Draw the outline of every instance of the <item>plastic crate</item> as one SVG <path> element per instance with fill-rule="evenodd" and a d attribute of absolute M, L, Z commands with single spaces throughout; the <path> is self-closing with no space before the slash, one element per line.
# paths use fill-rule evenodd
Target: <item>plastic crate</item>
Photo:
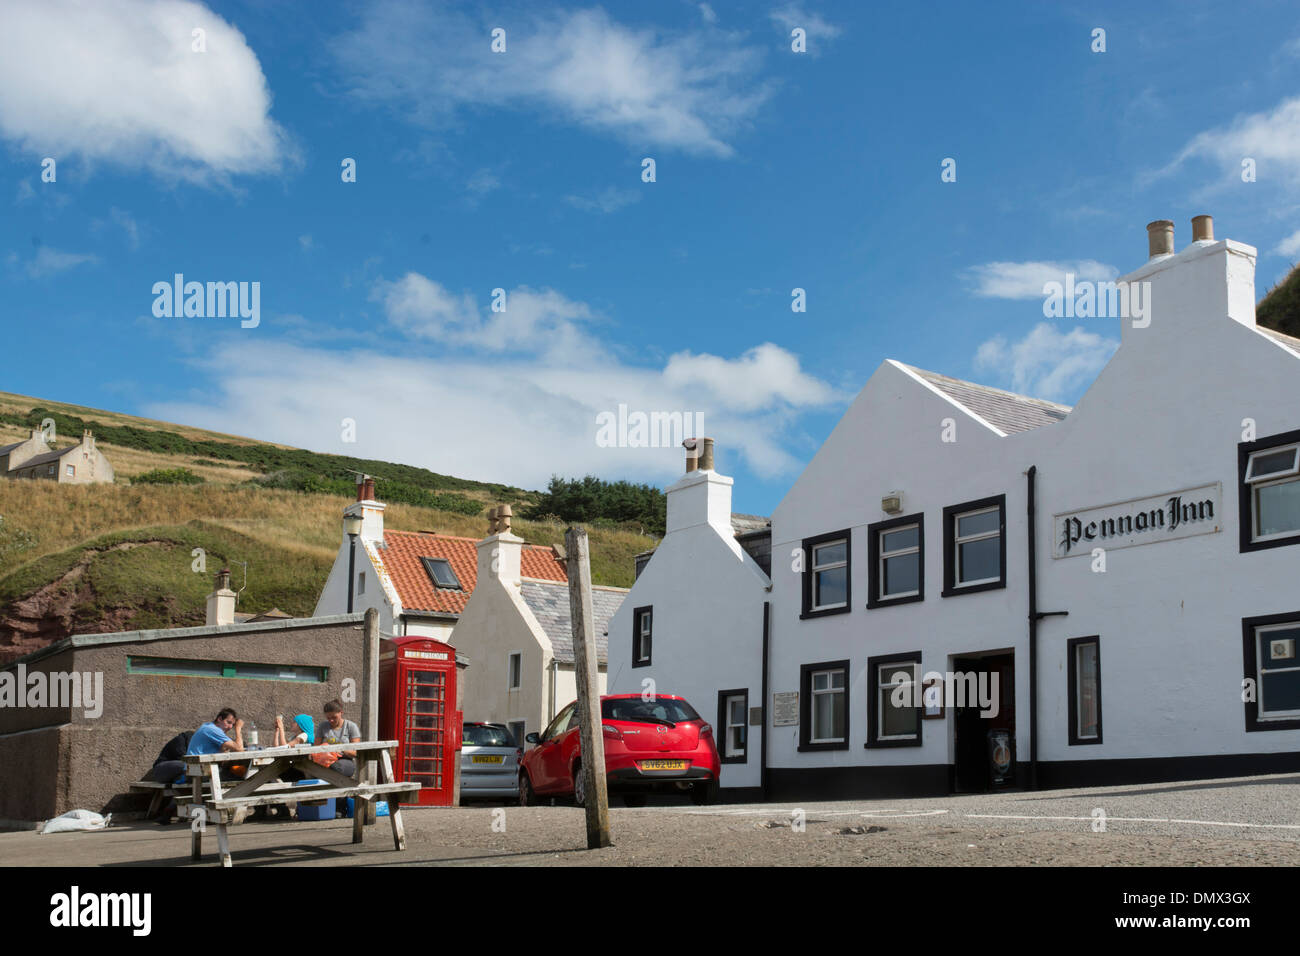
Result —
<path fill-rule="evenodd" d="M 336 813 L 336 802 L 334 798 L 320 800 L 300 799 L 297 804 L 297 820 L 312 822 L 335 819 Z M 318 779 L 306 779 L 295 782 L 295 786 L 319 785 L 326 782 Z M 305 797 L 311 797 L 308 793 Z"/>
<path fill-rule="evenodd" d="M 376 801 L 376 813 L 377 817 L 384 817 L 389 815 L 388 803 L 385 801 Z M 350 797 L 346 798 L 345 809 L 345 814 L 348 819 L 354 818 L 354 799 Z"/>

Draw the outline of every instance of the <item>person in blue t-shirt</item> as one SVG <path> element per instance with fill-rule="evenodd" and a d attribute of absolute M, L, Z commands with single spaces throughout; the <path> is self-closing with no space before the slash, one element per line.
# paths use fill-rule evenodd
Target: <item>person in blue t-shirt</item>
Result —
<path fill-rule="evenodd" d="M 211 754 L 230 751 L 241 752 L 245 750 L 242 735 L 243 722 L 232 708 L 223 708 L 214 720 L 201 726 L 192 736 L 187 754 L 192 755 Z M 228 734 L 233 727 L 235 734 L 234 740 Z"/>

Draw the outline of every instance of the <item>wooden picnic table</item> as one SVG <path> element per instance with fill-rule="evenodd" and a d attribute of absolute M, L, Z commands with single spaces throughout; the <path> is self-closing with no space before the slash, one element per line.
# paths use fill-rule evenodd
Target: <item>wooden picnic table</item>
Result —
<path fill-rule="evenodd" d="M 204 822 L 215 823 L 222 866 L 232 866 L 227 829 L 239 809 L 298 801 L 353 797 L 355 802 L 353 818 L 353 843 L 362 843 L 364 814 L 361 802 L 387 796 L 395 850 L 405 850 L 405 838 L 399 803 L 403 799 L 413 803 L 418 797 L 419 783 L 395 781 L 391 754 L 398 744 L 395 740 L 309 746 L 280 747 L 257 750 L 185 756 L 191 793 L 177 798 L 178 805 L 189 804 L 192 824 L 192 860 L 200 860 Z M 356 779 L 311 761 L 312 754 L 355 751 Z M 249 773 L 244 780 L 220 780 L 220 768 L 225 764 L 250 763 Z M 279 776 L 292 769 L 323 783 L 307 785 L 278 782 Z M 366 763 L 378 762 L 378 783 L 364 784 Z M 196 814 L 193 807 L 202 807 L 202 817 Z"/>

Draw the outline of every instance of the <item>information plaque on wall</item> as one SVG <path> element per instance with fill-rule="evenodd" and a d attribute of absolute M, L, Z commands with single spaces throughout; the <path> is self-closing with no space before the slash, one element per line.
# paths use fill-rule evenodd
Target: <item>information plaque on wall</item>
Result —
<path fill-rule="evenodd" d="M 798 692 L 779 692 L 773 694 L 773 726 L 784 726 L 799 725 Z"/>

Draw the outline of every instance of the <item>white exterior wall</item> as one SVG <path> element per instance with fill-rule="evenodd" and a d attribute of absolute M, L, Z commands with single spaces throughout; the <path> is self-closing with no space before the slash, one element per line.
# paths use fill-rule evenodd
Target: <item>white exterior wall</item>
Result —
<path fill-rule="evenodd" d="M 358 575 L 364 572 L 366 576 L 365 594 L 353 594 L 353 613 L 361 613 L 374 606 L 379 612 L 380 633 L 402 635 L 401 626 L 395 626 L 395 615 L 401 615 L 401 604 L 391 581 L 386 574 L 380 574 L 376 567 L 372 543 L 364 542 L 358 535 L 354 573 Z M 315 617 L 347 613 L 349 556 L 351 544 L 347 536 L 343 534 L 343 543 L 327 577 L 313 615 Z M 432 633 L 427 636 L 447 639 L 440 634 Z"/>
<path fill-rule="evenodd" d="M 555 698 L 555 712 L 557 713 L 577 698 L 576 683 L 576 675 L 574 665 L 570 663 L 560 663 L 555 670 L 556 693 Z M 601 666 L 598 671 L 598 688 L 601 695 L 609 693 L 607 681 L 607 667 Z M 549 689 L 549 662 L 546 680 Z"/>
<path fill-rule="evenodd" d="M 762 705 L 762 637 L 764 601 L 768 598 L 766 575 L 735 540 L 730 525 L 731 479 L 707 470 L 690 473 L 668 490 L 667 533 L 609 625 L 610 693 L 642 693 L 644 680 L 653 680 L 655 692 L 685 697 L 710 724 L 717 724 L 718 691 L 748 688 L 750 708 Z M 762 727 L 749 727 L 745 763 L 723 764 L 720 785 L 724 788 L 759 787 Z M 653 606 L 651 665 L 632 668 L 634 609 Z M 715 727 L 720 746 L 723 729 Z"/>
<path fill-rule="evenodd" d="M 1029 465 L 1037 465 L 1038 609 L 1070 612 L 1039 625 L 1038 760 L 1046 762 L 1287 752 L 1300 749 L 1300 730 L 1246 733 L 1242 697 L 1242 618 L 1300 610 L 1300 545 L 1240 554 L 1236 451 L 1246 417 L 1255 420 L 1260 438 L 1300 428 L 1300 357 L 1254 329 L 1253 249 L 1233 242 L 1200 243 L 1177 256 L 1150 263 L 1127 278 L 1152 282 L 1151 325 L 1134 329 L 1129 320 L 1102 319 L 1108 333 L 1122 320 L 1123 345 L 1065 421 L 1001 438 L 894 362 L 877 370 L 773 516 L 772 692 L 799 691 L 801 664 L 849 658 L 849 748 L 798 753 L 799 727 L 773 728 L 769 757 L 772 768 L 951 764 L 954 716 L 922 722 L 922 746 L 865 750 L 868 657 L 920 650 L 922 672 L 950 670 L 951 655 L 1005 647 L 1015 650 L 1017 760 L 1029 760 L 1026 476 Z M 1222 484 L 1219 532 L 1107 551 L 1107 572 L 1093 573 L 1091 556 L 1053 558 L 1054 514 L 1164 494 L 1215 482 Z M 943 507 L 999 494 L 1006 494 L 1006 588 L 943 598 Z M 867 525 L 890 517 L 878 509 L 882 495 L 902 489 L 904 514 L 925 513 L 925 601 L 868 610 Z M 806 537 L 852 528 L 850 613 L 801 620 L 801 576 L 791 571 L 791 552 Z M 1100 636 L 1103 744 L 1069 746 L 1067 734 L 1066 640 Z M 942 419 L 956 420 L 957 442 L 941 442 Z"/>

